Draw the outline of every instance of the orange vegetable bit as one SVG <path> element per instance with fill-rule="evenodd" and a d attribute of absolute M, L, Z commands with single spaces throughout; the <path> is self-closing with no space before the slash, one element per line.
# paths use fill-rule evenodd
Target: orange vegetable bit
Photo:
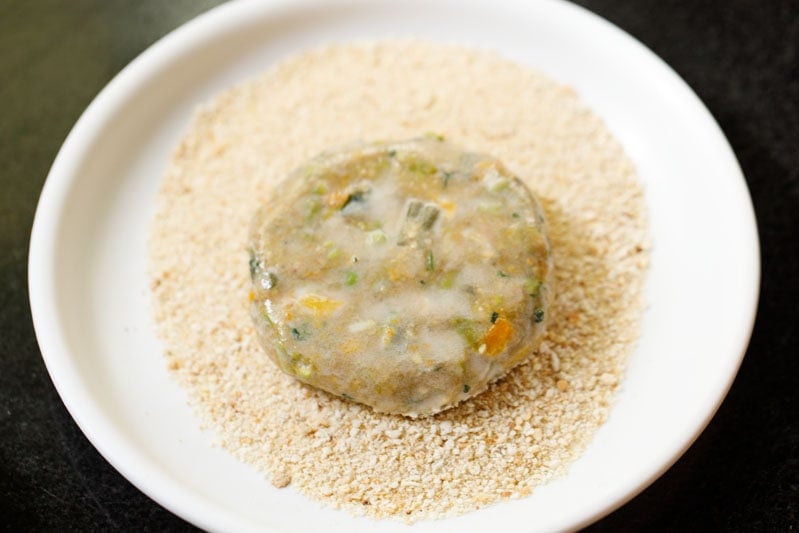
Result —
<path fill-rule="evenodd" d="M 485 354 L 491 356 L 495 356 L 504 350 L 514 331 L 512 324 L 506 319 L 500 316 L 482 339 L 481 344 L 486 345 Z"/>
<path fill-rule="evenodd" d="M 325 203 L 328 207 L 335 208 L 340 208 L 346 201 L 349 195 L 345 190 L 340 190 L 329 193 L 325 196 Z"/>
<path fill-rule="evenodd" d="M 300 298 L 299 303 L 317 314 L 327 315 L 342 305 L 342 302 L 313 294 L 308 294 Z"/>

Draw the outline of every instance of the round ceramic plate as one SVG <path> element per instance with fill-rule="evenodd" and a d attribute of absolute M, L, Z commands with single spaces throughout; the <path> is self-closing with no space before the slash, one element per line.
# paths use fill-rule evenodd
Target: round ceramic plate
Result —
<path fill-rule="evenodd" d="M 315 45 L 337 41 L 411 36 L 490 48 L 574 87 L 586 103 L 602 116 L 632 158 L 645 185 L 654 245 L 642 334 L 610 418 L 566 476 L 538 489 L 532 496 L 446 520 L 415 523 L 412 531 L 483 531 L 504 526 L 517 530 L 559 530 L 582 526 L 624 503 L 669 467 L 702 431 L 722 400 L 737 371 L 751 332 L 759 282 L 758 243 L 752 207 L 742 174 L 726 140 L 707 110 L 679 77 L 642 45 L 615 27 L 578 7 L 556 0 L 531 2 L 506 0 L 362 1 L 333 2 L 276 0 L 265 2 L 234 2 L 211 11 L 162 39 L 122 71 L 90 105 L 63 145 L 42 192 L 31 239 L 29 276 L 31 305 L 38 339 L 49 372 L 67 408 L 90 440 L 120 472 L 156 501 L 200 527 L 217 530 L 409 531 L 403 523 L 352 517 L 308 499 L 291 489 L 276 490 L 259 473 L 212 446 L 213 436 L 202 432 L 181 391 L 166 370 L 150 316 L 145 244 L 160 176 L 195 106 L 228 86 L 258 74 L 285 55 Z"/>

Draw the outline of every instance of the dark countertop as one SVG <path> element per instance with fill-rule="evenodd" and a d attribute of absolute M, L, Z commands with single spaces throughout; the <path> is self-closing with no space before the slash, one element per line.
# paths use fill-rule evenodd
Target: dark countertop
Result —
<path fill-rule="evenodd" d="M 746 176 L 756 210 L 762 249 L 761 298 L 753 337 L 739 375 L 714 420 L 679 462 L 642 494 L 591 528 L 598 531 L 639 530 L 799 531 L 799 226 L 799 2 L 792 0 L 700 0 L 583 0 L 579 2 L 640 39 L 675 69 L 699 95 L 724 129 Z M 44 366 L 34 337 L 27 297 L 27 246 L 36 203 L 48 169 L 67 133 L 97 92 L 123 67 L 152 42 L 190 18 L 220 2 L 213 0 L 0 0 L 0 218 L 0 517 L 0 528 L 10 530 L 189 530 L 193 528 L 146 497 L 105 462 L 77 428 L 57 395 Z"/>

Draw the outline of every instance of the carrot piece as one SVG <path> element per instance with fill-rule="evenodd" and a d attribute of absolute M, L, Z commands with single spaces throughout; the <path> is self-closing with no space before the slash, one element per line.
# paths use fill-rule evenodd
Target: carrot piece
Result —
<path fill-rule="evenodd" d="M 342 302 L 313 294 L 307 294 L 300 299 L 299 303 L 318 314 L 327 315 L 342 305 Z"/>
<path fill-rule="evenodd" d="M 485 353 L 490 356 L 495 356 L 504 350 L 514 331 L 512 324 L 503 317 L 499 317 L 482 339 L 481 344 L 486 346 Z"/>

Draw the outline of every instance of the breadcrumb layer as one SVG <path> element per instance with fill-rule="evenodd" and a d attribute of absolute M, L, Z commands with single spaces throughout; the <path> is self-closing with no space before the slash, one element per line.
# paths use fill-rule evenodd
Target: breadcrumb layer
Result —
<path fill-rule="evenodd" d="M 464 513 L 509 498 L 527 497 L 534 488 L 564 473 L 606 418 L 638 333 L 649 247 L 644 194 L 632 165 L 601 120 L 581 103 L 573 90 L 493 53 L 418 40 L 325 46 L 289 58 L 256 79 L 227 90 L 198 110 L 164 175 L 149 247 L 154 314 L 169 366 L 183 386 L 196 412 L 232 454 L 264 471 L 276 487 L 290 486 L 314 498 L 354 513 L 412 521 Z M 259 348 L 248 312 L 249 277 L 246 246 L 251 215 L 291 170 L 323 150 L 360 141 L 403 139 L 434 131 L 456 144 L 496 156 L 534 191 L 545 211 L 554 262 L 552 300 L 547 334 L 538 354 L 483 393 L 456 408 L 423 420 L 377 414 L 370 409 L 310 388 L 282 373 Z"/>

